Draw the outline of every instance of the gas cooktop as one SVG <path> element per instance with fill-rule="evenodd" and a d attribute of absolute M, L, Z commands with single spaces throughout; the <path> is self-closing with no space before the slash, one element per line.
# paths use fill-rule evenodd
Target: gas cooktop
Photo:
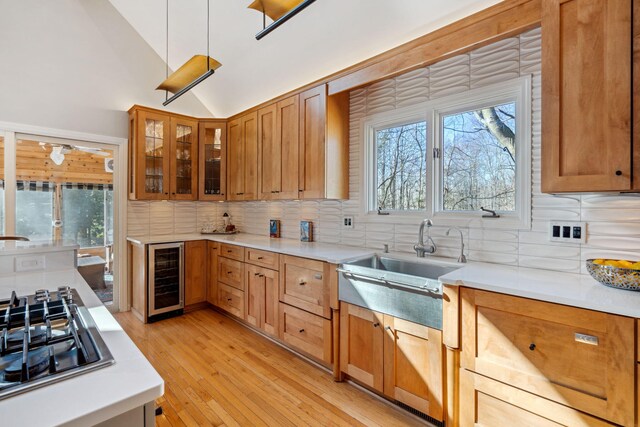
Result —
<path fill-rule="evenodd" d="M 60 287 L 55 291 L 39 290 L 33 295 L 18 297 L 14 291 L 9 299 L 0 301 L 0 399 L 1 399 L 113 364 L 114 359 L 102 339 L 88 310 L 84 305 L 76 290 L 66 287 Z"/>

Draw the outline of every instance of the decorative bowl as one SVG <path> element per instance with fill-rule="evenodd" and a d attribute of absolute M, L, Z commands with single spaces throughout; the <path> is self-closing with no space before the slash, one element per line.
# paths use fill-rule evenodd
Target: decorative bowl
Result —
<path fill-rule="evenodd" d="M 640 291 L 640 270 L 630 269 L 598 264 L 593 263 L 594 259 L 590 259 L 586 261 L 586 266 L 588 271 L 593 278 L 602 284 L 610 287 L 629 290 Z"/>

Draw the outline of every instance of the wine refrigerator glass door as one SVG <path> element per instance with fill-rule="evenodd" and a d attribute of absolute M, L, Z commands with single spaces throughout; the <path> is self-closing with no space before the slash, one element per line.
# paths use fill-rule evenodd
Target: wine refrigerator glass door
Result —
<path fill-rule="evenodd" d="M 184 308 L 184 248 L 183 243 L 171 243 L 169 244 L 163 244 L 149 245 L 149 249 L 148 253 L 149 261 L 148 297 L 149 311 L 149 316 L 168 312 Z"/>

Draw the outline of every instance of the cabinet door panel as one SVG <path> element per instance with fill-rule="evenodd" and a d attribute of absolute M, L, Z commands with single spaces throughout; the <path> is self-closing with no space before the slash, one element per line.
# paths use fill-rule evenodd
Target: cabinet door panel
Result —
<path fill-rule="evenodd" d="M 131 167 L 135 168 L 134 188 L 136 200 L 168 200 L 170 195 L 170 183 L 171 121 L 170 116 L 146 111 L 139 110 L 134 113 L 137 117 L 134 121 L 136 128 L 134 132 L 135 138 L 135 158 Z"/>
<path fill-rule="evenodd" d="M 279 284 L 279 274 L 275 271 L 267 269 L 261 269 L 262 273 L 264 276 L 264 299 L 262 313 L 263 330 L 269 334 L 276 336 L 278 335 L 279 325 L 279 316 L 278 312 L 279 308 L 278 288 Z"/>
<path fill-rule="evenodd" d="M 206 301 L 207 293 L 206 261 L 207 261 L 207 241 L 190 241 L 185 243 L 185 305 L 189 305 Z"/>
<path fill-rule="evenodd" d="M 170 153 L 171 171 L 171 199 L 178 200 L 196 200 L 198 193 L 197 189 L 198 179 L 198 121 L 172 117 L 171 120 L 171 149 Z"/>
<path fill-rule="evenodd" d="M 199 200 L 207 200 L 216 201 L 225 200 L 226 184 L 226 125 L 224 121 L 217 122 L 208 121 L 200 123 L 199 144 L 199 181 L 198 186 Z"/>
<path fill-rule="evenodd" d="M 274 191 L 277 191 L 276 196 L 280 199 L 296 199 L 299 197 L 298 193 L 299 185 L 298 181 L 299 177 L 298 167 L 299 163 L 299 96 L 294 96 L 277 103 L 277 113 L 276 130 L 277 136 L 280 141 L 280 163 L 278 179 Z"/>
<path fill-rule="evenodd" d="M 245 287 L 244 278 L 244 263 L 220 256 L 218 259 L 218 280 L 228 285 L 244 291 Z"/>
<path fill-rule="evenodd" d="M 442 332 L 422 325 L 385 315 L 384 320 L 385 330 L 384 353 L 384 392 L 387 396 L 410 406 L 438 420 L 443 420 L 443 397 L 444 393 L 443 374 Z"/>
<path fill-rule="evenodd" d="M 325 173 L 326 151 L 325 143 L 326 139 L 326 86 L 323 85 L 300 94 L 300 141 L 299 166 L 300 198 L 312 199 L 325 197 Z"/>
<path fill-rule="evenodd" d="M 257 126 L 257 112 L 241 117 L 242 134 L 244 145 L 244 189 L 243 200 L 258 200 L 258 149 Z"/>
<path fill-rule="evenodd" d="M 631 183 L 631 0 L 548 0 L 542 2 L 543 47 L 542 70 L 543 111 L 542 124 L 542 191 L 547 192 L 600 191 L 630 190 Z"/>
<path fill-rule="evenodd" d="M 260 268 L 252 265 L 245 265 L 246 296 L 247 300 L 246 311 L 246 318 L 247 322 L 261 329 L 263 325 L 262 314 L 262 306 L 264 305 L 265 297 L 265 281 Z"/>
<path fill-rule="evenodd" d="M 384 336 L 383 327 L 384 320 L 382 314 L 342 302 L 340 306 L 340 367 L 341 371 L 368 386 L 383 392 L 383 341 Z"/>
<path fill-rule="evenodd" d="M 244 147 L 242 132 L 241 119 L 236 119 L 228 123 L 228 155 L 227 160 L 228 164 L 227 173 L 227 200 L 242 200 L 244 195 L 245 182 Z"/>
<path fill-rule="evenodd" d="M 276 125 L 277 107 L 275 103 L 258 111 L 258 131 L 259 165 L 258 169 L 259 173 L 259 195 L 261 200 L 268 200 L 276 197 L 276 191 L 280 188 L 281 174 L 281 146 L 276 129 Z"/>

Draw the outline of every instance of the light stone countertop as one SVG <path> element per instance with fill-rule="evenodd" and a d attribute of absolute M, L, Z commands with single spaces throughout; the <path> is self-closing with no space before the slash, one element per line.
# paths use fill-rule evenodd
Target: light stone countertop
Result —
<path fill-rule="evenodd" d="M 116 361 L 113 365 L 90 372 L 4 399 L 0 401 L 0 425 L 16 427 L 23 426 L 51 426 L 55 425 L 76 426 L 94 425 L 152 401 L 163 395 L 164 387 L 163 380 L 123 330 L 112 315 L 91 290 L 82 277 L 75 269 L 50 272 L 25 273 L 0 278 L 0 299 L 9 298 L 13 289 L 19 296 L 33 293 L 36 289 L 55 289 L 59 286 L 66 285 L 76 288 L 85 305 L 89 310 L 106 344 Z"/>

